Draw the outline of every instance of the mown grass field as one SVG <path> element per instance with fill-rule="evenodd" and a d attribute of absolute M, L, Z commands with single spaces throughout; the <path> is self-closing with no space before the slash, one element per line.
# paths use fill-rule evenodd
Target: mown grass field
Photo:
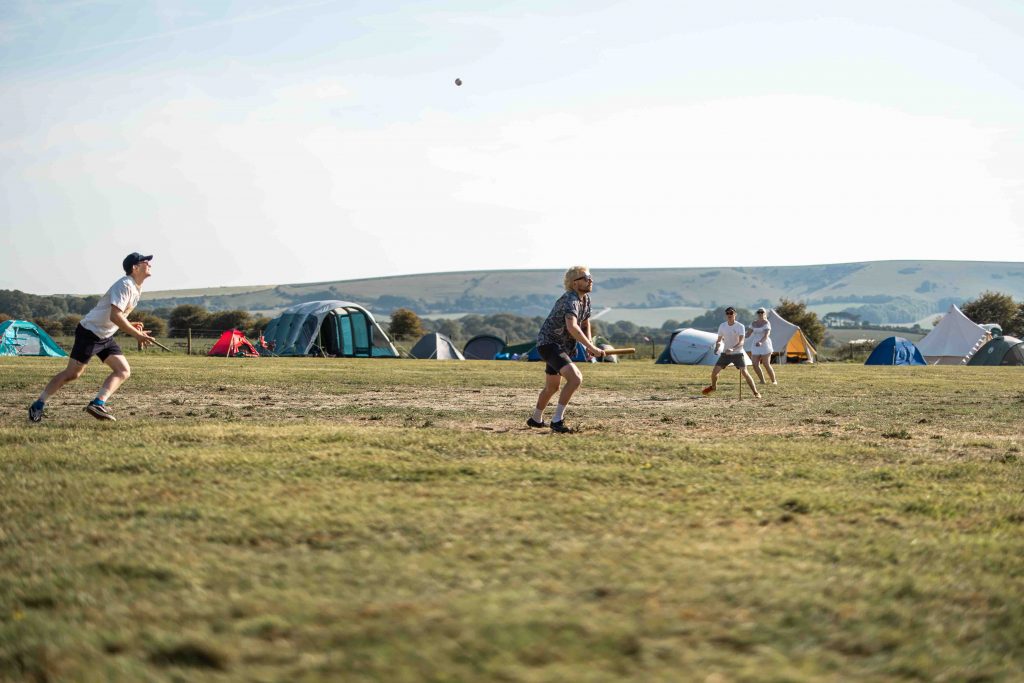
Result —
<path fill-rule="evenodd" d="M 873 368 L 844 364 L 784 368 L 762 401 L 737 396 L 737 372 L 727 370 L 718 394 L 700 398 L 709 369 L 635 362 L 584 367 L 585 385 L 566 417 L 581 433 L 558 436 L 524 427 L 543 375 L 539 364 L 516 363 L 286 359 L 236 360 L 149 354 L 131 357 L 135 374 L 111 404 L 120 421 L 100 424 L 81 411 L 104 373 L 97 366 L 50 402 L 46 422 L 29 425 L 24 409 L 63 361 L 0 357 L 0 666 L 0 680 L 225 681 L 1011 681 L 1024 679 L 1024 371 L 1016 368 Z"/>

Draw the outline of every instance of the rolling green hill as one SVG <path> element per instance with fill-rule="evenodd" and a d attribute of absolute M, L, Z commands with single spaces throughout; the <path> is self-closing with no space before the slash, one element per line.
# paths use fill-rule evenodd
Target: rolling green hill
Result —
<path fill-rule="evenodd" d="M 773 304 L 783 297 L 804 301 L 820 312 L 843 309 L 859 312 L 862 318 L 882 323 L 913 322 L 970 299 L 987 290 L 1004 292 L 1018 299 L 1024 299 L 1024 262 L 914 261 L 877 261 L 873 262 L 781 267 L 641 269 L 594 269 L 596 284 L 593 298 L 595 309 L 610 308 L 606 320 L 630 320 L 647 324 L 656 317 L 686 319 L 688 313 L 726 304 L 748 307 Z M 377 315 L 386 316 L 396 307 L 405 306 L 424 316 L 438 317 L 505 312 L 534 316 L 547 314 L 554 297 L 561 291 L 561 270 L 509 270 L 422 274 L 313 283 L 147 292 L 141 305 L 149 310 L 187 303 L 201 304 L 211 310 L 241 309 L 272 315 L 295 303 L 320 299 L 341 299 L 362 303 Z"/>

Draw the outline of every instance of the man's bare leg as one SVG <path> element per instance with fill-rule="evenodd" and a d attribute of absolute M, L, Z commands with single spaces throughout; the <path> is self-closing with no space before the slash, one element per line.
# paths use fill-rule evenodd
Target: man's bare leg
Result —
<path fill-rule="evenodd" d="M 760 398 L 761 396 L 757 390 L 753 379 L 747 370 L 745 366 L 740 369 L 741 374 L 751 390 L 753 394 L 756 398 Z"/>
<path fill-rule="evenodd" d="M 96 397 L 98 401 L 106 402 L 130 376 L 131 372 L 127 359 L 122 355 L 111 355 L 103 362 L 111 368 L 111 372 L 106 379 Z"/>
<path fill-rule="evenodd" d="M 566 379 L 566 383 L 562 387 L 559 397 L 559 404 L 563 405 L 567 405 L 575 392 L 582 385 L 582 374 L 574 363 L 562 368 L 560 375 Z"/>
<path fill-rule="evenodd" d="M 543 413 L 553 396 L 558 392 L 561 380 L 561 376 L 557 374 L 555 375 L 546 375 L 545 385 L 539 394 L 534 413 L 531 419 L 534 422 L 529 426 L 543 426 Z"/>
<path fill-rule="evenodd" d="M 87 365 L 74 359 L 69 359 L 68 364 L 65 369 L 54 376 L 46 386 L 40 395 L 38 400 L 44 402 L 58 391 L 65 385 L 79 378 L 84 372 Z"/>
<path fill-rule="evenodd" d="M 561 390 L 555 412 L 552 418 L 552 425 L 560 425 L 564 418 L 564 412 L 573 395 L 582 383 L 582 374 L 573 362 L 561 369 L 560 374 L 566 381 Z"/>
<path fill-rule="evenodd" d="M 65 385 L 76 380 L 85 372 L 86 364 L 70 358 L 65 369 L 55 375 L 48 383 L 37 400 L 28 408 L 29 421 L 38 422 L 43 419 L 45 402 Z"/>

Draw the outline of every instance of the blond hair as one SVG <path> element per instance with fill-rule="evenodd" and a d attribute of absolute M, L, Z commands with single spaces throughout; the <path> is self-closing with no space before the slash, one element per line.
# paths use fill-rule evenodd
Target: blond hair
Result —
<path fill-rule="evenodd" d="M 590 269 L 586 266 L 577 265 L 572 267 L 567 270 L 564 276 L 564 287 L 566 291 L 570 291 L 574 289 L 574 283 L 576 279 L 586 274 Z"/>

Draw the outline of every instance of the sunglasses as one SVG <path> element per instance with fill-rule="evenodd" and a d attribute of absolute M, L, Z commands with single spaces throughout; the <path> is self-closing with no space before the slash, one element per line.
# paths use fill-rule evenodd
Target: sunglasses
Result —
<path fill-rule="evenodd" d="M 591 282 L 594 280 L 590 274 L 578 277 L 573 281 L 584 280 Z"/>

